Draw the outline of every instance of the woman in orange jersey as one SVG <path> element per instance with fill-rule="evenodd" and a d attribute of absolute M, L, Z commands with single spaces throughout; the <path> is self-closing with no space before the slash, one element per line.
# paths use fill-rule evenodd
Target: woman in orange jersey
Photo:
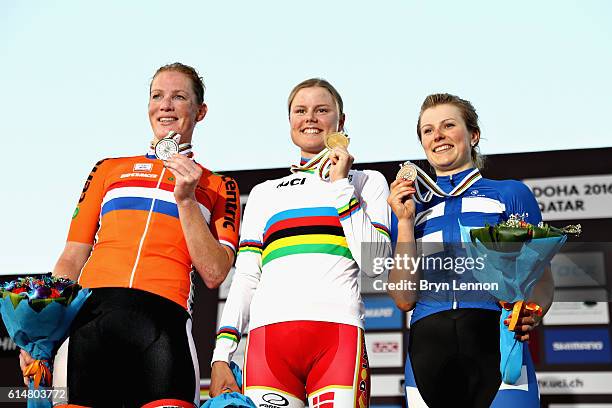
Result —
<path fill-rule="evenodd" d="M 239 193 L 235 180 L 211 172 L 192 159 L 191 145 L 194 128 L 206 115 L 207 107 L 203 100 L 205 86 L 194 68 L 176 62 L 158 69 L 151 82 L 148 114 L 154 137 L 147 155 L 106 159 L 98 162 L 88 177 L 74 213 L 66 245 L 53 271 L 53 275 L 70 277 L 93 291 L 75 320 L 69 338 L 56 355 L 54 386 L 68 386 L 70 403 L 82 406 L 127 407 L 157 407 L 164 406 L 193 407 L 199 405 L 199 371 L 191 330 L 192 272 L 197 272 L 209 288 L 217 287 L 225 278 L 234 260 L 239 228 Z M 21 357 L 22 368 L 30 359 L 23 351 Z M 170 154 L 173 145 L 179 153 Z"/>

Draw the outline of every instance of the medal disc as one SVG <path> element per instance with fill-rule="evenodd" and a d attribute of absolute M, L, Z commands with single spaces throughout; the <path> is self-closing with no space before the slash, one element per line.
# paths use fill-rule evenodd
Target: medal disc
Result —
<path fill-rule="evenodd" d="M 332 149 L 338 147 L 342 147 L 347 148 L 349 144 L 349 139 L 346 134 L 339 132 L 335 132 L 328 134 L 324 137 L 324 141 L 325 145 L 328 149 Z"/>
<path fill-rule="evenodd" d="M 401 167 L 396 176 L 396 179 L 402 179 L 411 181 L 415 181 L 417 177 L 417 171 L 415 166 L 411 163 L 406 163 L 401 166 Z"/>
<path fill-rule="evenodd" d="M 158 159 L 163 160 L 167 160 L 174 154 L 179 153 L 179 145 L 174 139 L 170 138 L 164 138 L 157 142 L 154 149 L 155 155 Z"/>

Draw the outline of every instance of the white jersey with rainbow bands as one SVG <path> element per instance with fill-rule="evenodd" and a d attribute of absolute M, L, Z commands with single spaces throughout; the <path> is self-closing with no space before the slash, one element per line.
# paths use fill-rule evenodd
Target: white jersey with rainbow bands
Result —
<path fill-rule="evenodd" d="M 390 213 L 386 200 L 389 193 L 387 182 L 380 172 L 367 170 L 361 171 L 351 170 L 348 178 L 332 182 L 322 181 L 314 171 L 300 171 L 277 180 L 270 180 L 258 185 L 251 191 L 246 207 L 235 273 L 221 320 L 213 361 L 229 361 L 240 339 L 240 334 L 252 329 L 274 323 L 301 320 L 334 322 L 363 327 L 364 310 L 360 295 L 360 269 L 371 276 L 371 257 L 391 257 L 391 248 L 389 235 Z"/>

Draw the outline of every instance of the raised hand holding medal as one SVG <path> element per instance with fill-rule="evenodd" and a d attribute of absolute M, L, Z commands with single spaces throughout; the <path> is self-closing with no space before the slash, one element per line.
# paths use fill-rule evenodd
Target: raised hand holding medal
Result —
<path fill-rule="evenodd" d="M 415 182 L 417 178 L 417 166 L 412 163 L 407 161 L 401 165 L 399 170 L 396 176 L 396 180 L 400 179 L 408 181 Z"/>
<path fill-rule="evenodd" d="M 331 182 L 348 177 L 347 176 L 355 158 L 348 152 L 349 138 L 345 133 L 339 132 L 333 132 L 324 136 L 324 142 L 326 147 L 329 151 L 330 171 L 329 175 Z"/>
<path fill-rule="evenodd" d="M 408 221 L 413 221 L 415 216 L 415 203 L 413 199 L 416 192 L 414 184 L 416 179 L 416 170 L 414 164 L 407 162 L 400 166 L 401 168 L 396 176 L 396 180 L 390 184 L 390 193 L 387 199 L 387 202 L 398 219 L 399 222 Z"/>
<path fill-rule="evenodd" d="M 180 144 L 181 135 L 171 130 L 166 137 L 156 142 L 151 142 L 157 158 L 164 161 L 164 166 L 174 175 L 175 181 L 174 195 L 177 205 L 190 200 L 195 200 L 195 188 L 203 172 L 201 167 L 192 160 L 191 143 L 186 143 Z"/>

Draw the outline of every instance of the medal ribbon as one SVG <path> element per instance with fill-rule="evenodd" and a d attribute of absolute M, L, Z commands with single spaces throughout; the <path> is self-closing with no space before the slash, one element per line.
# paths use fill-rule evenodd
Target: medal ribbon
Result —
<path fill-rule="evenodd" d="M 24 371 L 23 375 L 26 377 L 33 376 L 34 386 L 37 389 L 42 382 L 42 386 L 47 386 L 51 385 L 51 372 L 47 360 L 35 360 L 27 366 Z"/>
<path fill-rule="evenodd" d="M 460 183 L 449 193 L 444 192 L 424 171 L 413 163 L 407 162 L 403 164 L 410 164 L 415 167 L 417 173 L 417 177 L 414 184 L 416 191 L 415 200 L 421 203 L 425 203 L 430 201 L 434 195 L 440 197 L 449 197 L 461 195 L 482 177 L 478 169 L 476 168 L 466 175 Z M 422 188 L 428 191 L 423 195 Z"/>
<path fill-rule="evenodd" d="M 311 158 L 308 162 L 302 165 L 292 165 L 290 169 L 291 173 L 295 173 L 301 171 L 309 171 L 317 169 L 317 172 L 320 178 L 325 181 L 329 180 L 329 176 L 331 164 L 331 160 L 329 158 L 329 150 L 326 148 L 319 153 L 315 156 Z"/>

